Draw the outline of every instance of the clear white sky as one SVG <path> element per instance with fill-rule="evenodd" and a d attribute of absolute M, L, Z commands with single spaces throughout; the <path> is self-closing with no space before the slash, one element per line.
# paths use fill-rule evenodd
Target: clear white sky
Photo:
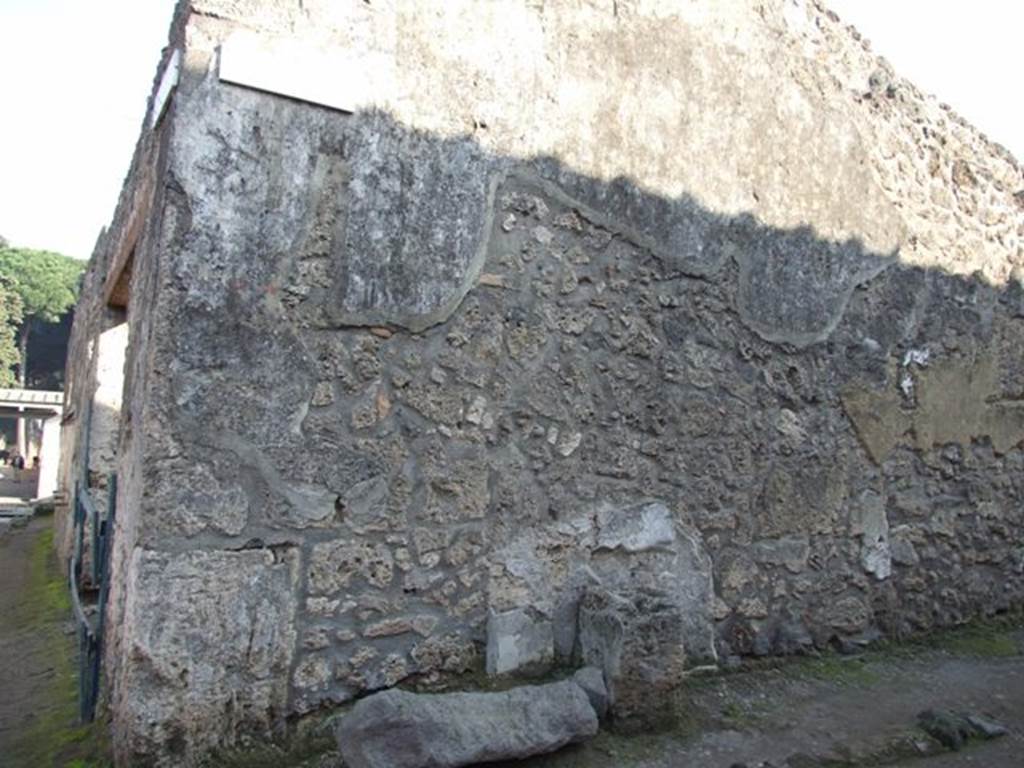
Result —
<path fill-rule="evenodd" d="M 100 228 L 109 222 L 141 126 L 145 104 L 170 21 L 174 0 L 0 0 L 0 233 L 15 245 L 56 250 L 87 259 Z M 1017 0 L 829 0 L 830 6 L 872 40 L 873 48 L 925 91 L 933 93 L 1019 157 L 1024 159 L 1024 113 L 1023 58 L 1024 3 Z"/>
<path fill-rule="evenodd" d="M 140 131 L 147 98 L 171 20 L 174 0 L 0 0 L 0 234 L 14 245 L 55 250 L 80 258 L 89 258 L 100 228 L 109 223 Z"/>
<path fill-rule="evenodd" d="M 827 5 L 838 13 L 843 22 L 852 24 L 872 42 L 872 50 L 887 59 L 899 74 L 911 80 L 923 92 L 933 94 L 993 140 L 1003 144 L 1020 162 L 1024 160 L 1024 3 L 1019 0 L 826 0 Z"/>

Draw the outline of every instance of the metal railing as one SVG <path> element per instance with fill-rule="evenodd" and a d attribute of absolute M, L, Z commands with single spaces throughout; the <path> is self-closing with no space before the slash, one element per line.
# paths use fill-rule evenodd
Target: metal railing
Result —
<path fill-rule="evenodd" d="M 108 474 L 106 515 L 102 518 L 89 490 L 89 461 L 92 408 L 88 407 L 83 426 L 84 434 L 79 472 L 75 485 L 73 512 L 73 550 L 69 567 L 69 586 L 79 645 L 79 711 L 81 720 L 87 722 L 94 719 L 99 696 L 105 616 L 109 590 L 109 562 L 116 510 L 117 478 L 115 473 Z M 91 532 L 91 557 L 89 565 L 88 582 L 91 591 L 97 595 L 92 618 L 86 613 L 80 588 L 83 582 L 83 552 L 87 521 Z"/>
<path fill-rule="evenodd" d="M 107 600 L 109 595 L 109 561 L 116 509 L 117 477 L 112 472 L 108 477 L 108 502 L 106 515 L 102 519 L 86 485 L 80 481 L 76 483 L 74 502 L 74 548 L 69 569 L 69 584 L 79 643 L 79 717 L 86 722 L 94 719 L 99 694 L 102 659 L 102 648 Z M 91 525 L 92 554 L 89 570 L 89 585 L 98 595 L 92 620 L 86 613 L 79 588 L 84 576 L 82 558 L 87 520 Z"/>

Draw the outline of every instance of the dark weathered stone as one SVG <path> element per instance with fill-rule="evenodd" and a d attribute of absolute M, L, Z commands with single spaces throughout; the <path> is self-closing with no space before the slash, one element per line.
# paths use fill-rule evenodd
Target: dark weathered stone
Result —
<path fill-rule="evenodd" d="M 598 718 L 585 691 L 573 681 L 564 681 L 542 686 L 526 686 L 495 693 L 416 694 L 394 689 L 373 695 L 360 701 L 351 712 L 337 723 L 336 736 L 340 752 L 349 768 L 450 768 L 507 759 L 519 759 L 552 751 L 595 735 L 598 729 Z"/>
<path fill-rule="evenodd" d="M 961 749 L 973 733 L 973 728 L 966 718 L 953 712 L 929 709 L 922 712 L 918 715 L 918 725 L 927 733 L 948 748 L 955 751 Z"/>
<path fill-rule="evenodd" d="M 674 691 L 682 682 L 685 668 L 684 625 L 679 607 L 669 595 L 645 593 L 616 594 L 594 589 L 586 595 L 581 604 L 579 618 L 580 629 L 579 642 L 584 663 L 601 670 L 608 689 L 609 704 L 615 717 L 632 726 L 655 724 L 670 716 L 674 709 L 672 703 Z"/>

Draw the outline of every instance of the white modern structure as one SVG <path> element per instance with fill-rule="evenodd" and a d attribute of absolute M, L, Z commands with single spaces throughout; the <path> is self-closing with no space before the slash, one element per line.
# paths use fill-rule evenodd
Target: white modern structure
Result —
<path fill-rule="evenodd" d="M 40 463 L 35 498 L 42 498 L 53 496 L 57 486 L 57 472 L 60 455 L 60 428 L 64 405 L 64 393 L 59 391 L 30 390 L 6 388 L 0 388 L 0 417 L 23 419 L 41 419 L 43 424 L 41 444 L 39 453 Z"/>

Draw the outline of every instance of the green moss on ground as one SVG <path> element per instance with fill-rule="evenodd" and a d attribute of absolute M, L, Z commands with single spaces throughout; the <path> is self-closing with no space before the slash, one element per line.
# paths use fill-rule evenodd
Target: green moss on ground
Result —
<path fill-rule="evenodd" d="M 105 768 L 111 764 L 108 745 L 100 724 L 80 724 L 78 717 L 78 656 L 76 636 L 64 633 L 72 614 L 67 583 L 58 565 L 53 543 L 53 529 L 49 527 L 38 535 L 31 552 L 25 600 L 12 618 L 14 631 L 24 632 L 45 654 L 51 668 L 37 695 L 30 704 L 34 717 L 8 758 L 13 766 L 36 768 L 55 766 L 78 768 Z"/>
<path fill-rule="evenodd" d="M 339 761 L 335 760 L 336 750 L 332 727 L 334 717 L 322 717 L 314 715 L 295 725 L 287 736 L 274 743 L 256 743 L 251 746 L 217 751 L 207 756 L 201 763 L 201 768 L 317 768 L 336 765 Z"/>
<path fill-rule="evenodd" d="M 845 656 L 834 653 L 829 653 L 816 657 L 801 658 L 795 661 L 788 668 L 794 675 L 842 685 L 869 686 L 882 681 L 878 671 L 872 668 L 871 662 L 878 660 L 878 656 Z"/>
<path fill-rule="evenodd" d="M 929 643 L 927 639 L 920 640 L 919 644 L 926 645 L 958 655 L 986 658 L 1004 658 L 1020 655 L 1022 650 L 1015 636 L 1017 627 L 1010 621 L 985 621 L 975 623 L 937 635 Z"/>

